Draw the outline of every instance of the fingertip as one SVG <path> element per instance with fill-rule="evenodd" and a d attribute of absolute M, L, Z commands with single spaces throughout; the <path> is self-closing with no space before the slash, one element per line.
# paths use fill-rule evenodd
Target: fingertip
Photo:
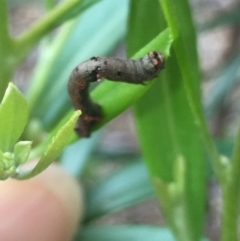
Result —
<path fill-rule="evenodd" d="M 60 167 L 54 164 L 41 174 L 31 179 L 24 181 L 19 181 L 10 179 L 6 181 L 0 182 L 0 204 L 1 222 L 0 229 L 1 239 L 7 241 L 15 240 L 36 241 L 41 240 L 62 241 L 71 240 L 77 228 L 83 213 L 83 196 L 79 184 Z"/>

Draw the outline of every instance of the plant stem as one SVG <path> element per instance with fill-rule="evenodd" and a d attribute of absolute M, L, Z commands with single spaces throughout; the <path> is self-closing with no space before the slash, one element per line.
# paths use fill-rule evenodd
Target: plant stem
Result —
<path fill-rule="evenodd" d="M 9 35 L 8 25 L 7 6 L 6 1 L 2 0 L 1 2 L 0 13 L 0 78 L 1 76 L 0 83 L 0 103 L 2 99 L 13 72 L 12 67 L 11 55 L 12 49 L 12 40 Z"/>
<path fill-rule="evenodd" d="M 19 57 L 20 59 L 28 54 L 28 53 L 34 46 L 39 40 L 63 22 L 63 17 L 77 6 L 83 0 L 68 0 L 56 7 L 51 11 L 42 19 L 27 31 L 20 36 L 15 42 L 17 50 L 21 53 Z"/>
<path fill-rule="evenodd" d="M 238 196 L 239 191 L 236 192 L 233 183 L 229 183 L 229 185 L 226 185 L 226 187 L 222 189 L 223 195 L 222 193 L 223 200 L 223 204 L 222 225 L 222 230 L 221 241 L 227 241 L 231 240 L 232 241 L 236 241 L 238 240 L 237 235 L 237 226 L 238 212 L 238 208 L 239 194 Z"/>
<path fill-rule="evenodd" d="M 10 38 L 8 28 L 8 21 L 7 10 L 6 1 L 1 1 L 0 16 L 0 40 L 1 38 L 0 45 L 0 50 L 3 51 L 7 51 L 9 49 L 10 45 Z M 7 48 L 7 49 L 4 48 L 8 47 Z"/>
<path fill-rule="evenodd" d="M 55 6 L 56 4 L 56 0 L 47 0 L 43 1 L 45 2 L 45 7 L 48 11 L 52 10 Z"/>
<path fill-rule="evenodd" d="M 240 140 L 240 129 L 239 129 L 233 154 L 232 159 L 230 163 L 228 163 L 229 171 L 226 175 L 226 182 L 223 186 L 222 190 L 223 194 L 223 201 L 222 234 L 221 241 L 229 241 L 227 240 L 236 241 L 238 240 L 237 233 L 238 216 L 240 196 Z"/>
<path fill-rule="evenodd" d="M 192 90 L 187 87 L 186 86 L 188 97 L 192 111 L 196 120 L 196 122 L 195 122 L 199 129 L 204 143 L 208 153 L 211 158 L 212 162 L 212 165 L 216 176 L 221 186 L 223 185 L 225 177 L 224 178 L 224 174 L 222 171 L 222 167 L 220 157 L 217 151 L 216 147 L 208 130 L 208 128 L 202 112 L 195 98 L 195 96 L 193 92 L 192 94 Z"/>

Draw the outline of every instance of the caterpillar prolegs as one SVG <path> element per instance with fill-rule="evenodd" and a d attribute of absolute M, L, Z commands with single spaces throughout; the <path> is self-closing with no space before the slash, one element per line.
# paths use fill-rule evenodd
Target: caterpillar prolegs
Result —
<path fill-rule="evenodd" d="M 108 58 L 94 57 L 78 65 L 72 72 L 68 84 L 68 90 L 73 106 L 77 109 L 81 110 L 82 114 L 78 120 L 75 129 L 77 134 L 82 137 L 89 137 L 91 127 L 102 119 L 101 107 L 96 103 L 91 100 L 88 90 L 90 83 L 105 78 L 114 81 L 125 82 L 133 84 L 143 84 L 147 81 L 153 79 L 164 67 L 165 58 L 161 53 L 153 51 L 138 60 L 122 60 L 114 58 Z"/>

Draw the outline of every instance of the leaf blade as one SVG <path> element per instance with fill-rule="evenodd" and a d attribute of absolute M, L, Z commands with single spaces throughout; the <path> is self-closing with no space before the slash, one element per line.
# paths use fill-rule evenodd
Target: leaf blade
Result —
<path fill-rule="evenodd" d="M 78 119 L 81 112 L 79 111 L 75 111 L 69 120 L 60 128 L 56 134 L 52 139 L 51 143 L 48 145 L 47 149 L 37 164 L 31 171 L 25 172 L 20 172 L 17 178 L 20 179 L 26 179 L 34 176 L 38 174 L 44 170 L 53 162 L 54 162 L 61 152 L 66 144 L 72 133 L 77 120 Z"/>
<path fill-rule="evenodd" d="M 22 133 L 27 122 L 28 116 L 28 110 L 27 101 L 19 90 L 10 82 L 6 91 L 2 102 L 0 106 L 0 147 L 2 151 L 12 151 L 15 143 L 19 138 Z"/>

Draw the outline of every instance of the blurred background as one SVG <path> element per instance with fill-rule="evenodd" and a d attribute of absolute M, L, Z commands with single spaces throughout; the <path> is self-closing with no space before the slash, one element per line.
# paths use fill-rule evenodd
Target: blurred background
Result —
<path fill-rule="evenodd" d="M 198 47 L 202 78 L 203 107 L 210 130 L 220 151 L 228 157 L 231 153 L 233 144 L 233 140 L 239 127 L 240 113 L 240 56 L 239 52 L 240 48 L 240 2 L 236 0 L 191 0 L 192 10 L 198 37 Z M 112 121 L 93 137 L 91 143 L 91 154 L 88 158 L 88 164 L 85 168 L 85 171 L 81 178 L 85 181 L 85 185 L 90 186 L 101 178 L 121 169 L 125 164 L 137 162 L 141 158 L 140 149 L 138 143 L 131 110 L 128 110 L 117 118 Z M 165 221 L 160 212 L 154 198 L 148 200 L 120 212 L 97 219 L 96 223 L 114 224 L 132 222 L 130 223 L 164 224 Z M 9 0 L 9 6 L 11 30 L 13 36 L 17 36 L 33 24 L 44 15 L 46 11 L 43 1 L 14 0 Z M 219 211 L 221 208 L 220 192 L 214 178 L 209 178 L 209 196 L 208 203 L 206 207 L 208 216 L 207 217 L 206 234 L 213 240 L 218 240 L 220 225 L 220 216 Z M 42 45 L 40 44 L 22 64 L 16 73 L 15 82 L 21 90 L 27 91 L 27 86 L 33 75 L 35 67 L 38 62 Z M 123 26 L 122 34 L 116 42 L 108 55 L 124 59 L 126 58 L 125 45 L 124 40 L 126 32 L 126 26 Z M 64 156 L 70 157 L 68 153 L 73 151 L 68 148 L 63 154 L 61 158 L 64 166 L 65 160 Z M 127 23 L 127 11 L 122 13 L 123 25 Z M 75 168 L 74 163 L 70 170 Z M 123 2 L 127 5 L 127 0 Z"/>

